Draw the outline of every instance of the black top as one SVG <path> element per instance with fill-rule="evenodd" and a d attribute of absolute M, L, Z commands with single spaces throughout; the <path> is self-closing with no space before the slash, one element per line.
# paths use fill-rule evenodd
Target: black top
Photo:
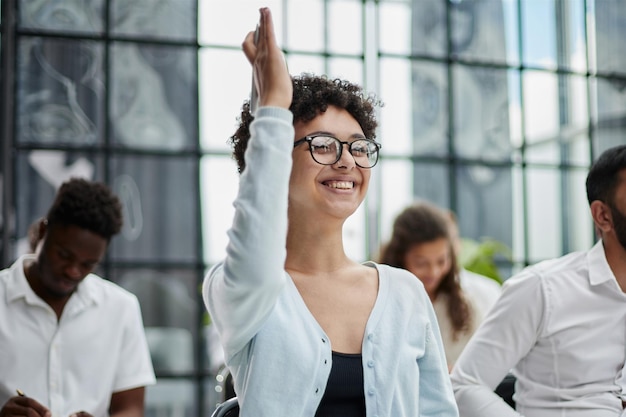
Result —
<path fill-rule="evenodd" d="M 364 382 L 362 360 L 361 354 L 349 354 L 332 352 L 332 366 L 324 395 L 316 412 L 315 417 L 364 417 L 366 413 L 364 390 Z"/>

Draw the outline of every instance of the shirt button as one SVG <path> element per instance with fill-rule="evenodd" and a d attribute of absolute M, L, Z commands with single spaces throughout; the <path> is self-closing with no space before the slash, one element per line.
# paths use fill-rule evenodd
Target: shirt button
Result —
<path fill-rule="evenodd" d="M 368 391 L 368 395 L 373 396 L 375 393 L 376 392 L 372 389 L 369 389 Z"/>
<path fill-rule="evenodd" d="M 321 339 L 322 343 L 326 343 L 326 339 L 324 338 Z"/>
<path fill-rule="evenodd" d="M 319 392 L 319 388 L 316 388 L 315 390 L 315 394 L 318 394 Z"/>
<path fill-rule="evenodd" d="M 374 362 L 373 360 L 369 360 L 367 363 L 368 367 L 373 368 L 374 366 Z"/>
<path fill-rule="evenodd" d="M 326 365 L 328 361 L 325 359 L 324 360 L 324 364 Z"/>
<path fill-rule="evenodd" d="M 375 334 L 371 333 L 367 335 L 368 339 L 368 340 L 373 341 L 374 339 L 374 335 Z"/>

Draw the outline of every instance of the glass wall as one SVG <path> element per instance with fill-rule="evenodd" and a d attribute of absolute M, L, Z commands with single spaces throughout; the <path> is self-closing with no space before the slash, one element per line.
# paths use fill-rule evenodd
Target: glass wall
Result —
<path fill-rule="evenodd" d="M 595 239 L 583 185 L 589 164 L 602 150 L 626 141 L 626 103 L 623 36 L 626 5 L 618 0 L 496 0 L 381 0 L 245 1 L 235 6 L 224 0 L 200 10 L 200 84 L 203 214 L 212 213 L 203 228 L 205 261 L 210 264 L 223 257 L 237 179 L 235 164 L 227 158 L 227 139 L 234 131 L 239 108 L 249 94 L 250 68 L 239 48 L 245 32 L 255 26 L 260 5 L 272 7 L 291 73 L 316 72 L 360 82 L 385 102 L 379 113 L 382 154 L 367 201 L 346 225 L 345 236 L 351 256 L 363 260 L 375 256 L 379 246 L 389 235 L 394 216 L 414 199 L 426 199 L 455 211 L 463 236 L 477 240 L 490 236 L 513 248 L 513 260 L 500 260 L 505 276 L 527 264 L 591 246 Z M 214 175 L 220 175 L 219 185 L 214 185 Z M 225 199 L 212 197 L 219 192 Z"/>
<path fill-rule="evenodd" d="M 2 0 L 2 45 L 12 56 L 2 56 L 2 149 L 6 156 L 1 167 L 3 174 L 3 265 L 7 265 L 19 255 L 29 250 L 26 238 L 28 225 L 45 214 L 59 185 L 70 177 L 78 176 L 107 182 L 123 201 L 125 223 L 121 233 L 112 240 L 105 262 L 98 273 L 135 293 L 140 301 L 158 384 L 147 389 L 147 415 L 205 415 L 204 396 L 200 389 L 208 359 L 203 346 L 204 312 L 198 290 L 204 271 L 200 238 L 198 82 L 197 4 L 195 0 L 149 1 L 14 1 Z"/>
<path fill-rule="evenodd" d="M 385 102 L 379 113 L 378 140 L 383 144 L 381 161 L 374 170 L 368 199 L 344 227 L 348 254 L 358 261 L 375 257 L 381 243 L 388 239 L 393 219 L 411 201 L 424 198 L 456 212 L 462 235 L 476 240 L 486 236 L 502 241 L 513 249 L 512 260 L 500 260 L 505 277 L 527 264 L 593 245 L 594 236 L 583 184 L 589 164 L 603 149 L 626 142 L 626 43 L 626 3 L 618 0 L 251 0 L 65 1 L 0 0 L 0 98 L 2 200 L 0 248 L 5 266 L 26 249 L 26 230 L 31 222 L 43 215 L 58 185 L 69 176 L 79 175 L 108 182 L 124 201 L 126 223 L 122 234 L 114 239 L 101 273 L 139 295 L 159 382 L 147 392 L 149 415 L 205 416 L 220 399 L 222 387 L 215 377 L 221 365 L 220 352 L 198 291 L 205 271 L 223 257 L 239 179 L 227 140 L 235 130 L 241 105 L 250 95 L 251 70 L 240 48 L 245 33 L 256 26 L 259 6 L 271 7 L 291 73 L 321 73 L 358 82 Z"/>

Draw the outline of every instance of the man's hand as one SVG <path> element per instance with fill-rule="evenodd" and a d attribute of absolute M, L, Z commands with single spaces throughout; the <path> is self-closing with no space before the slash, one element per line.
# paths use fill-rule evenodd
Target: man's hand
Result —
<path fill-rule="evenodd" d="M 12 417 L 16 416 L 37 417 L 52 417 L 50 410 L 32 398 L 25 396 L 14 396 L 7 401 L 0 410 L 0 417 Z"/>

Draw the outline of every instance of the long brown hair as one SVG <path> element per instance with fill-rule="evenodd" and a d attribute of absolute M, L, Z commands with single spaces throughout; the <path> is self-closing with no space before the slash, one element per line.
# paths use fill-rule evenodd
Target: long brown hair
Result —
<path fill-rule="evenodd" d="M 416 245 L 427 243 L 444 237 L 449 243 L 451 258 L 451 267 L 440 283 L 437 289 L 437 294 L 444 292 L 447 296 L 447 312 L 451 320 L 453 331 L 453 339 L 457 338 L 460 333 L 469 329 L 471 324 L 470 306 L 463 294 L 459 279 L 459 267 L 455 247 L 454 236 L 451 230 L 451 219 L 446 212 L 430 203 L 419 202 L 405 208 L 395 219 L 391 238 L 381 250 L 380 262 L 389 265 L 406 269 L 405 256 L 408 251 Z"/>

